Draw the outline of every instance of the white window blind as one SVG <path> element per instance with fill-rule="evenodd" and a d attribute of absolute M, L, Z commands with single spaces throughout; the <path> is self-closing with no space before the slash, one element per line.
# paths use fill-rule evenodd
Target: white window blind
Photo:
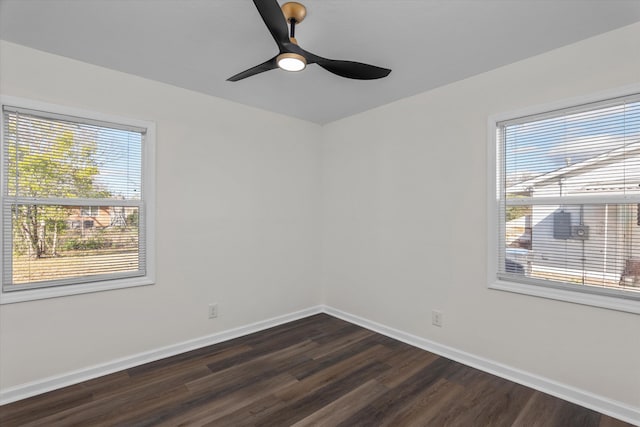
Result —
<path fill-rule="evenodd" d="M 8 106 L 3 106 L 2 168 L 3 172 L 2 232 L 3 240 L 3 292 L 111 280 L 146 275 L 145 202 L 143 175 L 143 147 L 146 130 L 142 128 Z"/>
<path fill-rule="evenodd" d="M 640 94 L 530 116 L 497 122 L 497 192 L 499 203 L 498 278 L 514 282 L 636 299 L 640 299 L 640 146 Z"/>

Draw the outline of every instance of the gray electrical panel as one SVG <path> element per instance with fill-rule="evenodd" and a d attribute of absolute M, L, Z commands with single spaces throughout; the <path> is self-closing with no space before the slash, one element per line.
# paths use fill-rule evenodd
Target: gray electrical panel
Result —
<path fill-rule="evenodd" d="M 555 212 L 553 216 L 553 235 L 554 239 L 562 239 L 564 240 L 572 238 L 571 219 L 571 213 L 562 211 L 558 212 Z"/>

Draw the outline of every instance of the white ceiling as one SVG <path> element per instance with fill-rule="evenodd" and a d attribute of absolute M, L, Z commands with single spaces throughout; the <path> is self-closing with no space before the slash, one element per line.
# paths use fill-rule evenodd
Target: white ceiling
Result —
<path fill-rule="evenodd" d="M 307 8 L 307 19 L 296 28 L 296 37 L 302 48 L 325 57 L 358 61 L 393 69 L 389 77 L 380 80 L 362 81 L 340 78 L 312 64 L 300 74 L 274 70 L 237 82 L 226 82 L 228 77 L 275 56 L 277 48 L 251 0 L 0 0 L 0 38 L 23 45 L 268 110 L 323 124 L 602 33 L 640 20 L 640 0 L 301 0 Z"/>

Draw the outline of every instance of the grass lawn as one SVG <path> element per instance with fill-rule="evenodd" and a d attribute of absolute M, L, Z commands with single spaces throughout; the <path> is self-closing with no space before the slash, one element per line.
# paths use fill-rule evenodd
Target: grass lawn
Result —
<path fill-rule="evenodd" d="M 139 264 L 139 259 L 137 250 L 119 251 L 97 251 L 89 254 L 85 252 L 81 254 L 67 251 L 63 256 L 34 259 L 27 256 L 13 256 L 13 284 L 20 284 L 48 280 L 61 279 L 80 276 L 89 276 L 107 273 L 137 271 Z"/>

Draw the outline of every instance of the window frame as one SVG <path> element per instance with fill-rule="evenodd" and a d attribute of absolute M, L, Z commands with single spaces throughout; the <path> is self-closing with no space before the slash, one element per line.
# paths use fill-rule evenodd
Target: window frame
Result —
<path fill-rule="evenodd" d="M 8 291 L 3 290 L 3 278 L 0 276 L 0 305 L 103 291 L 149 285 L 155 284 L 155 156 L 156 134 L 155 123 L 150 121 L 135 119 L 109 114 L 70 107 L 28 99 L 4 95 L 0 95 L 0 111 L 5 105 L 13 107 L 42 111 L 48 113 L 75 117 L 89 121 L 105 122 L 146 129 L 142 147 L 142 182 L 144 198 L 142 202 L 144 218 L 140 219 L 145 228 L 140 232 L 141 240 L 140 245 L 144 245 L 146 258 L 146 274 L 140 276 L 91 281 L 81 283 Z M 4 198 L 5 181 L 4 148 L 4 112 L 0 118 L 0 189 L 0 197 Z M 5 259 L 4 244 L 6 237 L 4 227 L 0 227 L 0 234 L 2 242 L 0 246 L 0 260 Z M 88 205 L 93 203 L 87 199 Z"/>
<path fill-rule="evenodd" d="M 636 314 L 640 314 L 640 300 L 624 297 L 619 291 L 596 293 L 578 288 L 568 288 L 560 284 L 556 287 L 551 282 L 544 286 L 539 284 L 515 282 L 505 277 L 499 277 L 499 260 L 497 248 L 499 247 L 501 222 L 499 218 L 501 198 L 497 184 L 500 174 L 504 173 L 498 166 L 498 123 L 515 118 L 547 113 L 584 104 L 594 103 L 609 99 L 627 96 L 640 92 L 640 83 L 582 96 L 556 101 L 492 115 L 488 118 L 487 127 L 487 241 L 487 283 L 489 289 L 509 292 L 596 307 Z"/>

